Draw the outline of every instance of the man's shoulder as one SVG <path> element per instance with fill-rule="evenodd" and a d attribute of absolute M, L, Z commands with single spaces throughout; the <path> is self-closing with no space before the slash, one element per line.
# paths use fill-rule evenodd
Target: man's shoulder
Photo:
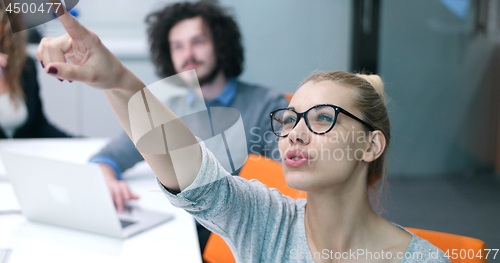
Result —
<path fill-rule="evenodd" d="M 237 80 L 237 96 L 243 96 L 246 98 L 259 98 L 264 101 L 271 100 L 283 99 L 284 95 L 283 93 L 274 89 L 257 84 L 249 83 Z"/>

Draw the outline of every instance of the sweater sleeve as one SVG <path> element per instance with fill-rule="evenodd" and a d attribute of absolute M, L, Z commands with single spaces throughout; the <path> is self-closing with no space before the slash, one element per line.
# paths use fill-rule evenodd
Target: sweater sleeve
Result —
<path fill-rule="evenodd" d="M 209 230 L 220 235 L 230 247 L 238 262 L 259 262 L 263 258 L 271 258 L 278 253 L 284 253 L 282 245 L 286 242 L 287 233 L 292 222 L 295 209 L 294 200 L 283 196 L 278 190 L 269 188 L 256 180 L 249 181 L 237 176 L 232 176 L 224 170 L 209 150 L 205 146 L 201 141 L 200 146 L 202 150 L 202 163 L 199 173 L 192 184 L 178 194 L 173 194 L 159 182 L 161 188 L 173 205 L 182 208 L 192 215 Z"/>

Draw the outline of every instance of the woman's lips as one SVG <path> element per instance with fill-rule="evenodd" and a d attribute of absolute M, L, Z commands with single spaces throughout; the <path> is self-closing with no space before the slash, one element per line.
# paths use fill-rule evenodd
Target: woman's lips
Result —
<path fill-rule="evenodd" d="M 288 166 L 293 167 L 299 167 L 309 162 L 310 161 L 310 157 L 307 151 L 302 150 L 298 149 L 293 149 L 286 152 L 285 159 L 284 163 Z"/>
<path fill-rule="evenodd" d="M 299 167 L 303 165 L 310 160 L 308 159 L 302 158 L 297 160 L 287 159 L 286 158 L 285 163 L 287 166 L 294 167 Z"/>

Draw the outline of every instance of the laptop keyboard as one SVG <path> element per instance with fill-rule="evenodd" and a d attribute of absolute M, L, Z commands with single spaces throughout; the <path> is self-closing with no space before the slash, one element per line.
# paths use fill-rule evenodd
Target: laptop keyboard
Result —
<path fill-rule="evenodd" d="M 120 221 L 122 228 L 125 228 L 136 223 L 137 222 L 131 221 L 120 219 Z"/>

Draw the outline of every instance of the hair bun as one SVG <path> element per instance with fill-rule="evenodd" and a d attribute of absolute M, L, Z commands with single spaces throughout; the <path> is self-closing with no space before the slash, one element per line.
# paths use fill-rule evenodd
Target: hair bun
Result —
<path fill-rule="evenodd" d="M 368 75 L 364 74 L 356 74 L 357 76 L 362 78 L 370 83 L 375 90 L 379 95 L 385 104 L 386 104 L 386 100 L 384 88 L 384 84 L 382 80 L 379 75 L 373 74 Z"/>

